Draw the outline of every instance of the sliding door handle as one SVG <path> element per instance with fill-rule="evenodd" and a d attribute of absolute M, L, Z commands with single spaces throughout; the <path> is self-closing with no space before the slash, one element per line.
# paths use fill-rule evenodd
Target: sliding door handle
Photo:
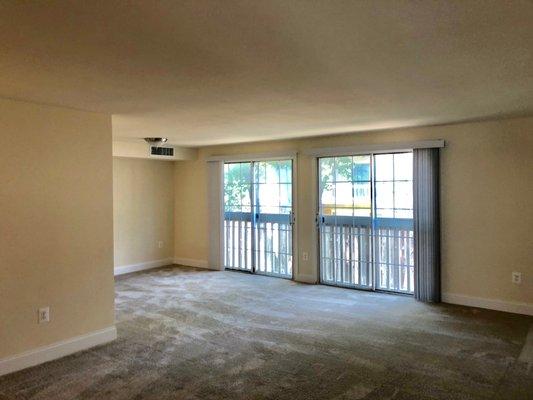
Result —
<path fill-rule="evenodd" d="M 291 212 L 289 216 L 289 223 L 292 227 L 295 223 L 295 216 L 294 212 L 291 211 Z"/>

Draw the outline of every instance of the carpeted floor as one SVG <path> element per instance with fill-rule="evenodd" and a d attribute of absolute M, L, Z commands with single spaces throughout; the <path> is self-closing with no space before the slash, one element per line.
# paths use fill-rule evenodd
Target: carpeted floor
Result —
<path fill-rule="evenodd" d="M 115 342 L 0 378 L 0 399 L 93 399 L 106 400 L 129 399 L 408 399 L 533 399 L 533 359 L 528 332 L 533 332 L 533 318 L 509 314 L 448 305 L 431 306 L 419 303 L 408 297 L 372 293 L 315 285 L 304 285 L 285 280 L 232 272 L 211 272 L 182 267 L 168 267 L 141 273 L 131 274 L 117 279 L 116 296 L 118 338 Z"/>

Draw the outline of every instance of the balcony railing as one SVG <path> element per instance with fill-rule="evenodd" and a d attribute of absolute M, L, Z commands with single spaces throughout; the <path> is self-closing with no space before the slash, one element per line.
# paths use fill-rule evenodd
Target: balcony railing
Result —
<path fill-rule="evenodd" d="M 248 271 L 252 271 L 252 267 L 255 263 L 255 272 L 260 274 L 288 278 L 292 278 L 292 227 L 290 214 L 257 214 L 233 212 L 225 212 L 224 219 L 224 264 L 226 268 Z M 252 216 L 254 220 L 252 226 Z"/>
<path fill-rule="evenodd" d="M 340 286 L 368 288 L 405 293 L 414 293 L 414 250 L 413 219 L 381 218 L 374 219 L 363 217 L 335 216 L 322 216 L 319 222 L 320 232 L 321 282 Z M 289 214 L 257 214 L 233 212 L 226 212 L 224 223 L 224 265 L 228 268 L 247 271 L 252 271 L 252 256 L 257 273 L 288 278 L 292 277 L 292 227 Z M 376 250 L 372 253 L 372 240 Z M 253 226 L 251 218 L 255 218 Z"/>
<path fill-rule="evenodd" d="M 321 278 L 322 282 L 339 286 L 370 288 L 405 293 L 413 293 L 414 288 L 413 219 L 385 218 L 378 218 L 373 220 L 369 217 L 333 216 L 321 216 L 319 220 L 321 255 Z M 374 241 L 376 249 L 372 255 L 372 241 Z"/>

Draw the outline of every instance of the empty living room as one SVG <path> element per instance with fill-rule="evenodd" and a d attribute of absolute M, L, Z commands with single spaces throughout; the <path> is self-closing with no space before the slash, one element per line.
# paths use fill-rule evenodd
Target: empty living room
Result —
<path fill-rule="evenodd" d="M 4 0 L 0 2 L 0 400 L 284 400 L 533 400 L 533 0 Z"/>

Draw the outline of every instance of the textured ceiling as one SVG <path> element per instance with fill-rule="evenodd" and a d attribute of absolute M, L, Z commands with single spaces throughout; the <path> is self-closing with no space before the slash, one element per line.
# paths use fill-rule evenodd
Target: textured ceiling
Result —
<path fill-rule="evenodd" d="M 533 2 L 528 0 L 369 1 L 292 0 L 206 1 L 29 1 L 8 0 L 0 2 L 0 96 L 113 114 L 113 133 L 116 138 L 137 138 L 147 136 L 168 136 L 171 143 L 190 146 L 292 137 L 384 128 L 433 124 L 502 116 L 527 115 L 533 112 Z"/>

